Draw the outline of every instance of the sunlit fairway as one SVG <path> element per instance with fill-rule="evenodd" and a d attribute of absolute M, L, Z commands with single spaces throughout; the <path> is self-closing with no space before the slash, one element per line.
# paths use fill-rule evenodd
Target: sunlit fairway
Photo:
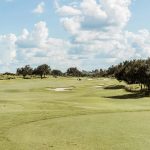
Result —
<path fill-rule="evenodd" d="M 114 79 L 103 79 L 103 78 L 91 80 L 84 78 L 80 81 L 75 78 L 51 78 L 41 80 L 41 79 L 22 80 L 24 79 L 6 80 L 0 81 L 0 150 L 150 150 L 150 97 L 140 97 L 136 94 L 127 92 L 118 85 L 122 85 L 124 83 L 120 83 Z"/>

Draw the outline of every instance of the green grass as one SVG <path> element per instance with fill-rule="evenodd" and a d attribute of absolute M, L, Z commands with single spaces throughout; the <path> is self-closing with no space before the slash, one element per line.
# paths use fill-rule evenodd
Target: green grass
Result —
<path fill-rule="evenodd" d="M 150 150 L 150 97 L 139 97 L 138 95 L 127 92 L 119 86 L 113 88 L 113 86 L 122 84 L 113 79 L 94 79 L 90 81 L 85 78 L 78 82 L 76 78 L 50 78 L 41 80 L 39 79 L 24 80 L 20 79 L 12 80 L 1 80 L 0 83 L 0 150 Z M 75 87 L 72 91 L 58 92 L 48 90 L 48 88 L 67 87 L 71 86 Z M 103 85 L 109 88 L 95 88 L 99 85 Z"/>

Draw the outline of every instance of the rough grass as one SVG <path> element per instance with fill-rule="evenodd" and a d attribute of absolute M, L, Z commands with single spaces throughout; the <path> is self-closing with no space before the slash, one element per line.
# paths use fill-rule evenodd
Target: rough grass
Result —
<path fill-rule="evenodd" d="M 49 78 L 42 80 L 38 79 L 26 80 L 19 79 L 13 80 L 4 80 L 0 81 L 0 150 L 149 150 L 150 148 L 150 97 L 139 97 L 133 96 L 133 94 L 125 91 L 120 83 L 113 79 L 98 79 L 88 80 L 85 78 L 79 81 L 75 78 Z M 58 88 L 60 87 L 74 87 L 73 90 L 61 92 L 51 91 L 47 90 L 47 88 Z M 100 85 L 103 85 L 108 88 L 96 88 Z"/>

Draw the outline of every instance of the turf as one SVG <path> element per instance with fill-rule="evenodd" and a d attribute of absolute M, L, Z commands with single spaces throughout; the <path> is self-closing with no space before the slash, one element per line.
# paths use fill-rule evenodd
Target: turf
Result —
<path fill-rule="evenodd" d="M 123 89 L 121 83 L 113 79 L 98 79 L 88 80 L 84 77 L 80 82 L 75 78 L 50 78 L 42 80 L 38 79 L 25 80 L 21 79 L 9 80 L 1 80 L 0 83 L 0 150 L 150 150 L 150 97 L 142 97 L 138 95 L 127 92 Z M 73 87 L 73 90 L 59 92 L 47 89 L 54 88 L 63 88 L 66 87 Z"/>

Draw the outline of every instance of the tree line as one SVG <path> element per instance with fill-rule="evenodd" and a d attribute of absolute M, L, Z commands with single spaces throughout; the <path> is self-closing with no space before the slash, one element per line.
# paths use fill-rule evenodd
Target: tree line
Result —
<path fill-rule="evenodd" d="M 46 75 L 51 75 L 55 77 L 60 76 L 64 76 L 81 77 L 99 77 L 106 76 L 106 71 L 102 70 L 103 69 L 98 70 L 98 69 L 91 71 L 81 71 L 76 67 L 72 67 L 68 68 L 66 72 L 63 73 L 62 71 L 57 69 L 51 70 L 50 66 L 46 64 L 42 64 L 35 68 L 33 68 L 29 65 L 24 65 L 26 66 L 17 69 L 16 74 L 17 75 L 22 75 L 24 79 L 28 76 L 31 75 L 29 76 L 33 75 L 40 76 L 41 80 L 42 79 L 46 77 Z M 9 75 L 11 73 L 4 73 Z"/>
<path fill-rule="evenodd" d="M 33 75 L 38 76 L 42 79 L 47 75 L 51 75 L 55 77 L 59 76 L 63 76 L 82 77 L 113 77 L 120 81 L 124 81 L 128 84 L 139 84 L 141 88 L 141 89 L 146 88 L 149 90 L 150 90 L 150 58 L 144 60 L 142 59 L 135 60 L 125 61 L 117 65 L 109 67 L 108 69 L 98 69 L 91 71 L 87 71 L 83 70 L 81 71 L 77 68 L 76 67 L 72 67 L 68 68 L 66 72 L 62 72 L 61 70 L 54 69 L 56 70 L 52 70 L 49 65 L 45 64 L 39 65 L 38 67 L 34 68 L 33 68 L 29 65 L 27 65 L 23 67 L 17 69 L 16 74 L 18 75 L 22 75 L 24 79 L 25 78 L 29 75 Z M 10 73 L 4 73 L 7 74 L 12 74 Z"/>

